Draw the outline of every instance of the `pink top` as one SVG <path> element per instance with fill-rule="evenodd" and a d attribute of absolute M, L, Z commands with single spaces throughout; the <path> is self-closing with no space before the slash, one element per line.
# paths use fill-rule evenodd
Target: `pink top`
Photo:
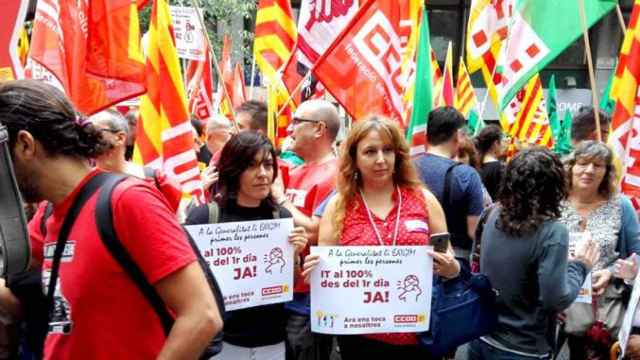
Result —
<path fill-rule="evenodd" d="M 398 234 L 396 242 L 396 246 L 416 246 L 429 245 L 430 231 L 428 224 L 428 216 L 423 193 L 419 190 L 415 191 L 411 189 L 401 188 L 402 206 L 400 212 Z M 346 213 L 340 240 L 340 246 L 375 246 L 380 245 L 374 229 L 371 225 L 366 207 L 361 197 L 357 195 L 355 199 L 347 205 Z M 385 246 L 391 246 L 393 242 L 398 202 L 396 191 L 393 195 L 394 206 L 384 220 L 372 213 L 373 220 L 383 241 Z M 396 345 L 412 345 L 417 344 L 417 338 L 415 333 L 385 333 L 364 335 L 369 338 Z"/>

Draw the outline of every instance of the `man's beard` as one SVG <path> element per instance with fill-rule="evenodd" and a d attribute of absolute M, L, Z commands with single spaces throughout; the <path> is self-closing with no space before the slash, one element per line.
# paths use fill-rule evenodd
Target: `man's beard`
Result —
<path fill-rule="evenodd" d="M 15 172 L 15 175 L 18 185 L 19 190 L 22 196 L 22 201 L 29 203 L 34 203 L 44 200 L 35 182 L 36 175 L 27 171 L 27 175 L 23 172 L 17 164 L 14 168 Z"/>

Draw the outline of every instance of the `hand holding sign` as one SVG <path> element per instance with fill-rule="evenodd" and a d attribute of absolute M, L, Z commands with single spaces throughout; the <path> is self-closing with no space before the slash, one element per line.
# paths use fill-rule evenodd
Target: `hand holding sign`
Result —
<path fill-rule="evenodd" d="M 416 332 L 428 330 L 431 301 L 433 270 L 433 258 L 427 255 L 432 248 L 423 246 L 338 246 L 336 247 L 312 247 L 310 256 L 305 259 L 303 274 L 310 278 L 311 296 L 312 331 L 329 334 L 362 334 L 392 332 Z"/>
<path fill-rule="evenodd" d="M 614 265 L 614 276 L 628 281 L 635 279 L 638 272 L 638 266 L 637 255 L 634 253 L 626 259 L 618 259 Z"/>

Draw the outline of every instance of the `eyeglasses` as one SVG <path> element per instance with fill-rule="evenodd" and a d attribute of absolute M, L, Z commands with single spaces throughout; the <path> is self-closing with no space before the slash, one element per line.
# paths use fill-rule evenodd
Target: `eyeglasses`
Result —
<path fill-rule="evenodd" d="M 108 128 L 98 128 L 98 131 L 101 132 L 107 132 L 111 133 L 116 134 L 122 131 L 120 131 L 120 130 Z"/>
<path fill-rule="evenodd" d="M 292 124 L 295 125 L 299 124 L 304 122 L 317 123 L 318 121 L 310 119 L 301 118 L 297 117 L 294 117 L 292 120 Z"/>

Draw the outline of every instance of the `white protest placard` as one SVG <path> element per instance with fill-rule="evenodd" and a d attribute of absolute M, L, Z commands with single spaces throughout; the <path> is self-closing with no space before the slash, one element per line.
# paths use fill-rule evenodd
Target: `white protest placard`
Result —
<path fill-rule="evenodd" d="M 208 263 L 220 286 L 227 310 L 235 310 L 263 305 L 291 301 L 293 296 L 294 260 L 294 248 L 288 241 L 288 236 L 293 228 L 293 220 L 289 218 L 244 222 L 237 222 L 186 226 L 202 255 Z"/>
<path fill-rule="evenodd" d="M 180 58 L 201 61 L 205 61 L 205 42 L 204 33 L 196 9 L 192 7 L 170 6 L 172 20 L 177 52 Z"/>
<path fill-rule="evenodd" d="M 575 301 L 573 302 L 581 303 L 585 303 L 592 304 L 592 277 L 590 271 L 585 278 L 585 280 L 581 288 Z M 574 256 L 576 247 L 580 242 L 584 241 L 586 233 L 582 232 L 569 232 L 569 252 L 570 256 Z"/>
<path fill-rule="evenodd" d="M 624 357 L 629 338 L 632 328 L 634 319 L 640 299 L 640 285 L 638 285 L 640 281 L 640 270 L 636 276 L 633 286 L 632 292 L 630 298 L 623 320 L 618 336 L 621 352 L 619 359 Z"/>
<path fill-rule="evenodd" d="M 427 253 L 429 246 L 342 246 L 338 247 L 311 247 L 311 254 L 320 256 L 320 263 L 311 275 L 311 327 L 313 332 L 329 334 L 362 334 L 396 332 L 419 332 L 429 330 L 432 289 L 433 260 Z"/>

